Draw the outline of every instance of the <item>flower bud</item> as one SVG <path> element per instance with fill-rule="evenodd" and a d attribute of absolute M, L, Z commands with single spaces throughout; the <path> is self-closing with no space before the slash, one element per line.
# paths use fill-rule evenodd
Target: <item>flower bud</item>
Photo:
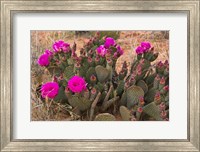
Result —
<path fill-rule="evenodd" d="M 91 90 L 91 94 L 96 94 L 97 92 L 96 88 L 92 88 Z"/>
<path fill-rule="evenodd" d="M 160 84 L 164 85 L 165 83 L 165 78 L 163 76 L 160 81 Z"/>
<path fill-rule="evenodd" d="M 90 92 L 91 96 L 90 94 L 90 101 L 93 101 L 95 99 L 97 92 L 96 88 L 92 88 Z"/>
<path fill-rule="evenodd" d="M 157 105 L 161 103 L 161 97 L 160 92 L 157 92 L 154 97 L 154 101 Z"/>
<path fill-rule="evenodd" d="M 162 77 L 159 84 L 159 90 L 160 90 L 164 87 L 165 83 L 165 77 Z"/>
<path fill-rule="evenodd" d="M 166 106 L 164 102 L 161 102 L 161 104 L 159 106 L 160 111 L 164 111 L 166 107 Z"/>
<path fill-rule="evenodd" d="M 108 64 L 108 65 L 112 66 L 113 62 L 111 59 L 106 59 L 106 60 Z"/>
<path fill-rule="evenodd" d="M 142 107 L 138 107 L 137 110 L 137 112 L 142 113 L 143 112 L 143 108 Z"/>
<path fill-rule="evenodd" d="M 75 65 L 76 70 L 77 69 L 80 69 L 81 66 L 80 63 L 77 62 Z"/>
<path fill-rule="evenodd" d="M 65 94 L 69 100 L 69 98 L 70 98 L 72 94 L 69 88 L 67 86 L 65 89 Z"/>
<path fill-rule="evenodd" d="M 139 98 L 139 104 L 140 106 L 144 106 L 145 102 L 144 101 L 144 97 L 142 96 L 140 97 Z"/>
<path fill-rule="evenodd" d="M 52 81 L 54 82 L 58 82 L 58 78 L 55 76 L 54 76 Z"/>
<path fill-rule="evenodd" d="M 96 56 L 95 61 L 97 64 L 100 60 L 99 56 Z"/>
<path fill-rule="evenodd" d="M 93 62 L 93 59 L 90 57 L 88 57 L 87 60 L 90 64 L 91 63 Z"/>
<path fill-rule="evenodd" d="M 95 75 L 91 75 L 90 78 L 91 83 L 92 82 L 96 82 L 97 79 Z"/>
<path fill-rule="evenodd" d="M 160 115 L 162 119 L 165 119 L 167 116 L 167 112 L 166 111 L 162 111 Z"/>

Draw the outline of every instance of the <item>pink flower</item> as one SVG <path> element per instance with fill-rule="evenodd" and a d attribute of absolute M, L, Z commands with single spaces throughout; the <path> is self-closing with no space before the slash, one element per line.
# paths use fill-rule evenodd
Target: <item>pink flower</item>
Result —
<path fill-rule="evenodd" d="M 137 54 L 142 54 L 146 52 L 151 48 L 151 44 L 148 42 L 141 42 L 140 46 L 137 47 L 135 51 L 136 51 Z"/>
<path fill-rule="evenodd" d="M 40 66 L 48 66 L 50 64 L 49 59 L 49 55 L 47 54 L 43 54 L 39 57 L 38 61 L 37 61 Z"/>
<path fill-rule="evenodd" d="M 124 52 L 119 45 L 115 48 L 117 48 L 117 52 L 118 52 L 120 56 L 123 55 Z"/>
<path fill-rule="evenodd" d="M 45 50 L 45 53 L 43 54 L 47 54 L 50 58 L 51 57 L 53 56 L 53 52 L 49 50 Z"/>
<path fill-rule="evenodd" d="M 97 49 L 97 53 L 103 57 L 106 55 L 107 51 L 107 49 L 103 46 L 105 45 L 100 45 Z"/>
<path fill-rule="evenodd" d="M 141 46 L 138 46 L 135 51 L 136 51 L 137 54 L 143 54 L 144 50 Z"/>
<path fill-rule="evenodd" d="M 41 88 L 41 94 L 43 98 L 46 98 L 47 97 L 52 99 L 56 97 L 59 91 L 59 87 L 58 83 L 54 82 L 48 82 L 44 84 L 43 84 Z"/>
<path fill-rule="evenodd" d="M 107 50 L 110 46 L 114 46 L 115 44 L 115 40 L 113 38 L 109 37 L 107 37 L 104 44 L 105 48 L 107 48 Z"/>
<path fill-rule="evenodd" d="M 148 52 L 146 51 L 151 48 L 151 44 L 148 42 L 141 42 L 141 46 L 144 50 L 144 52 Z"/>
<path fill-rule="evenodd" d="M 60 40 L 58 41 L 53 44 L 53 48 L 55 52 L 59 52 L 64 51 L 62 52 L 68 53 L 70 50 L 70 44 L 63 42 L 65 41 Z"/>
<path fill-rule="evenodd" d="M 82 92 L 82 91 L 87 89 L 86 86 L 87 85 L 84 79 L 84 78 L 77 76 L 73 76 L 68 82 L 68 86 L 67 86 L 71 91 L 75 93 L 79 93 Z"/>

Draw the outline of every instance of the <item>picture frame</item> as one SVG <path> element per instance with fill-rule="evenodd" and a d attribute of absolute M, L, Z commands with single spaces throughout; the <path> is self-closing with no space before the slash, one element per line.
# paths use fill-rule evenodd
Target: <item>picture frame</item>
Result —
<path fill-rule="evenodd" d="M 200 129 L 199 124 L 199 115 L 200 111 L 199 102 L 199 50 L 199 8 L 200 1 L 196 0 L 166 1 L 162 0 L 156 1 L 155 0 L 145 1 L 99 1 L 94 0 L 88 1 L 38 1 L 34 0 L 22 1 L 7 1 L 1 0 L 1 101 L 1 112 L 1 130 L 0 128 L 1 136 L 0 140 L 1 146 L 1 151 L 200 151 L 199 142 L 199 133 Z M 137 12 L 141 13 L 148 12 L 154 13 L 158 12 L 162 13 L 163 12 L 186 12 L 188 21 L 188 35 L 187 39 L 188 43 L 188 80 L 187 84 L 188 96 L 188 136 L 187 140 L 160 140 L 156 139 L 152 140 L 130 140 L 132 139 L 120 140 L 116 139 L 110 140 L 99 139 L 99 140 L 86 139 L 82 140 L 62 140 L 50 139 L 42 140 L 38 139 L 20 140 L 16 140 L 12 138 L 13 130 L 13 118 L 12 114 L 13 102 L 13 76 L 12 72 L 13 68 L 13 41 L 12 37 L 13 19 L 13 15 L 20 12 L 27 13 L 54 13 L 57 12 L 130 12 Z"/>

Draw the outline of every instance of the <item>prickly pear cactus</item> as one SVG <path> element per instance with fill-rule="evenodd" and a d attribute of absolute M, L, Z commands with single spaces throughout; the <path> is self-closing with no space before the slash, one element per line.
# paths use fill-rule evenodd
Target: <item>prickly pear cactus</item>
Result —
<path fill-rule="evenodd" d="M 54 51 L 47 50 L 38 58 L 38 63 L 46 69 L 52 77 L 52 81 L 45 84 L 41 84 L 40 95 L 43 99 L 47 99 L 68 104 L 72 107 L 74 111 L 78 109 L 80 115 L 80 120 L 110 121 L 114 121 L 116 120 L 115 116 L 119 116 L 121 120 L 128 121 L 130 120 L 135 121 L 155 120 L 159 121 L 164 120 L 168 120 L 169 116 L 169 65 L 168 61 L 162 62 L 157 62 L 156 60 L 159 54 L 154 49 L 149 42 L 142 42 L 135 50 L 136 57 L 128 65 L 128 61 L 124 61 L 120 67 L 117 67 L 117 61 L 124 51 L 114 38 L 110 37 L 107 35 L 102 36 L 103 32 L 97 32 L 77 53 L 76 48 L 76 43 L 72 44 L 67 43 L 61 40 L 54 43 L 52 47 Z M 104 32 L 109 34 L 114 33 Z"/>

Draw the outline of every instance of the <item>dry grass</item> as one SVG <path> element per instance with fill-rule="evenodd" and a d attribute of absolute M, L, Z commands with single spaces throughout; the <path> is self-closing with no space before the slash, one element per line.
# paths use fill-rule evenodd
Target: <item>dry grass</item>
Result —
<path fill-rule="evenodd" d="M 49 105 L 42 102 L 35 92 L 38 86 L 43 82 L 51 81 L 51 79 L 48 75 L 45 70 L 37 65 L 37 58 L 47 49 L 52 49 L 52 44 L 56 41 L 61 39 L 71 44 L 76 42 L 77 46 L 77 50 L 79 51 L 92 35 L 87 33 L 79 35 L 76 35 L 75 32 L 65 31 L 31 31 L 31 41 L 32 63 L 32 71 L 31 69 L 32 75 L 32 95 L 31 93 L 32 99 L 32 110 L 31 117 L 33 121 L 38 121 L 38 120 L 42 121 L 51 120 L 76 120 L 79 116 L 74 113 L 76 109 L 72 109 L 69 105 L 64 105 L 55 103 L 51 103 L 50 108 Z M 162 31 L 121 31 L 118 40 L 117 38 L 117 43 L 120 44 L 124 51 L 124 55 L 119 58 L 117 62 L 117 67 L 121 68 L 123 61 L 127 61 L 128 65 L 130 65 L 134 58 L 135 54 L 134 48 L 138 46 L 142 41 L 149 41 L 154 46 L 154 50 L 160 54 L 155 62 L 167 60 L 170 58 L 168 53 L 169 49 L 169 33 Z"/>

